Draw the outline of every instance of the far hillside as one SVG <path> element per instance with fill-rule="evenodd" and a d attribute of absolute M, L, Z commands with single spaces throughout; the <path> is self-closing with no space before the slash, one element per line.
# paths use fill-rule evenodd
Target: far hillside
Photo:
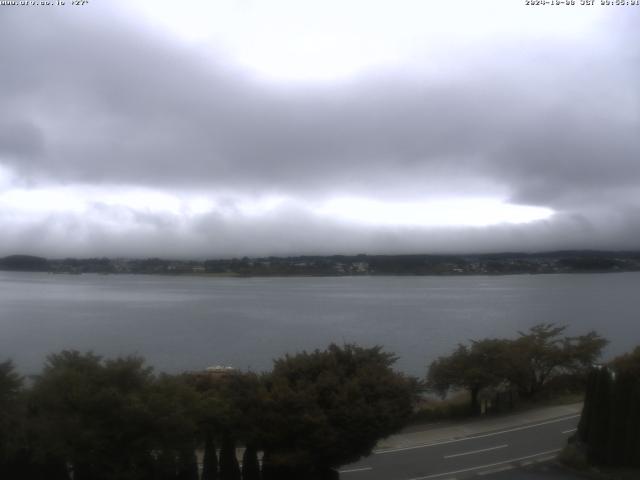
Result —
<path fill-rule="evenodd" d="M 14 271 L 49 271 L 49 261 L 45 258 L 28 255 L 12 255 L 0 259 L 0 269 Z"/>

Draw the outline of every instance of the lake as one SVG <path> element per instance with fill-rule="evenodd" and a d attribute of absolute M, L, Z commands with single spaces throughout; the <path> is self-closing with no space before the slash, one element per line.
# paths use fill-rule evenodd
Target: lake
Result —
<path fill-rule="evenodd" d="M 106 356 L 141 354 L 158 370 L 170 372 L 199 369 L 212 365 L 229 365 L 244 369 L 266 370 L 275 357 L 305 349 L 323 348 L 331 342 L 354 342 L 368 346 L 379 344 L 398 355 L 397 369 L 416 375 L 424 375 L 428 362 L 449 351 L 459 342 L 493 336 L 510 336 L 539 322 L 554 322 L 568 325 L 570 334 L 582 334 L 593 328 L 611 341 L 606 356 L 619 354 L 640 343 L 640 273 L 486 276 L 390 277 L 215 278 L 211 277 L 124 275 L 55 275 L 43 273 L 0 272 L 0 359 L 12 358 L 22 373 L 38 373 L 46 354 L 66 349 L 90 350 Z"/>

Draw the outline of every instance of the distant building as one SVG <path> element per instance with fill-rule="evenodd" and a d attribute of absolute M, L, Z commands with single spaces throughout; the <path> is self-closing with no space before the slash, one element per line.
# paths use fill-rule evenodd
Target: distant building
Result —
<path fill-rule="evenodd" d="M 369 264 L 366 262 L 354 262 L 352 265 L 352 271 L 356 273 L 367 273 L 369 269 Z"/>
<path fill-rule="evenodd" d="M 209 377 L 217 378 L 224 377 L 237 374 L 240 372 L 232 366 L 225 366 L 217 365 L 215 366 L 210 366 L 205 369 L 201 374 Z"/>

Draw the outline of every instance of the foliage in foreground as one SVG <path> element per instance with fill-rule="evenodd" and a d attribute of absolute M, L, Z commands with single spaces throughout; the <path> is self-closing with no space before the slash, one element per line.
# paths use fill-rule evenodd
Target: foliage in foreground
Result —
<path fill-rule="evenodd" d="M 265 436 L 263 446 L 269 467 L 279 470 L 286 465 L 291 478 L 308 478 L 313 472 L 307 471 L 307 466 L 312 465 L 320 474 L 369 454 L 379 439 L 387 436 L 400 429 L 411 415 L 416 387 L 415 383 L 390 370 L 396 358 L 378 348 L 365 349 L 350 344 L 341 348 L 333 344 L 327 350 L 285 357 L 276 361 L 272 373 L 267 377 L 266 386 L 268 392 L 266 430 L 269 434 Z M 282 471 L 277 478 L 287 478 Z"/>
<path fill-rule="evenodd" d="M 482 391 L 493 390 L 515 391 L 520 398 L 531 399 L 536 398 L 556 380 L 562 377 L 582 385 L 590 367 L 599 357 L 607 341 L 592 331 L 584 335 L 575 337 L 561 336 L 566 328 L 552 324 L 538 324 L 526 332 L 519 332 L 519 337 L 515 339 L 499 339 L 489 338 L 475 341 L 471 341 L 469 345 L 460 344 L 449 356 L 440 357 L 430 365 L 427 376 L 427 384 L 431 390 L 445 396 L 451 389 L 464 389 L 470 392 L 470 413 L 479 413 L 480 409 L 479 397 Z"/>
<path fill-rule="evenodd" d="M 325 350 L 286 356 L 276 361 L 272 372 L 262 375 L 235 371 L 220 375 L 203 372 L 176 376 L 155 375 L 139 356 L 106 360 L 93 354 L 67 351 L 49 356 L 42 372 L 28 389 L 10 362 L 0 363 L 0 478 L 24 478 L 30 480 L 215 480 L 252 480 L 260 478 L 332 478 L 335 474 L 332 469 L 369 453 L 378 440 L 402 427 L 410 416 L 415 392 L 415 382 L 392 370 L 395 357 L 377 348 L 364 348 L 353 345 L 331 345 Z M 246 447 L 241 471 L 236 455 L 236 446 Z M 198 473 L 196 450 L 204 450 L 203 471 Z M 262 473 L 258 461 L 258 451 L 264 452 Z"/>
<path fill-rule="evenodd" d="M 582 447 L 590 464 L 613 466 L 640 467 L 640 345 L 633 352 L 617 357 L 609 365 L 590 371 L 584 406 L 577 433 L 577 448 Z"/>

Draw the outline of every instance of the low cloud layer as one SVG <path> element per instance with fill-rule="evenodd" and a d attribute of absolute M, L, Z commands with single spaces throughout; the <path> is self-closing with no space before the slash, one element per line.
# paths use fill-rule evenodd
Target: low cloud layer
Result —
<path fill-rule="evenodd" d="M 585 30 L 572 34 L 540 28 L 527 35 L 510 32 L 462 42 L 455 25 L 434 35 L 428 48 L 415 50 L 409 60 L 391 65 L 371 65 L 343 79 L 278 81 L 261 78 L 224 50 L 190 43 L 127 12 L 124 2 L 75 10 L 4 7 L 0 13 L 0 37 L 5 48 L 0 51 L 0 228 L 3 232 L 0 254 L 20 251 L 50 255 L 122 255 L 211 256 L 314 253 L 540 250 L 556 248 L 636 248 L 640 221 L 640 56 L 637 9 L 625 8 L 598 14 Z M 552 209 L 554 216 L 531 223 L 452 227 L 360 224 L 317 214 L 313 207 L 343 196 L 386 202 L 427 202 L 440 199 L 493 198 L 508 203 Z M 235 206 L 247 202 L 257 205 L 275 197 L 287 199 L 275 207 L 249 212 Z M 134 192 L 146 192 L 148 201 L 136 202 Z M 110 193 L 122 200 L 104 203 Z"/>

